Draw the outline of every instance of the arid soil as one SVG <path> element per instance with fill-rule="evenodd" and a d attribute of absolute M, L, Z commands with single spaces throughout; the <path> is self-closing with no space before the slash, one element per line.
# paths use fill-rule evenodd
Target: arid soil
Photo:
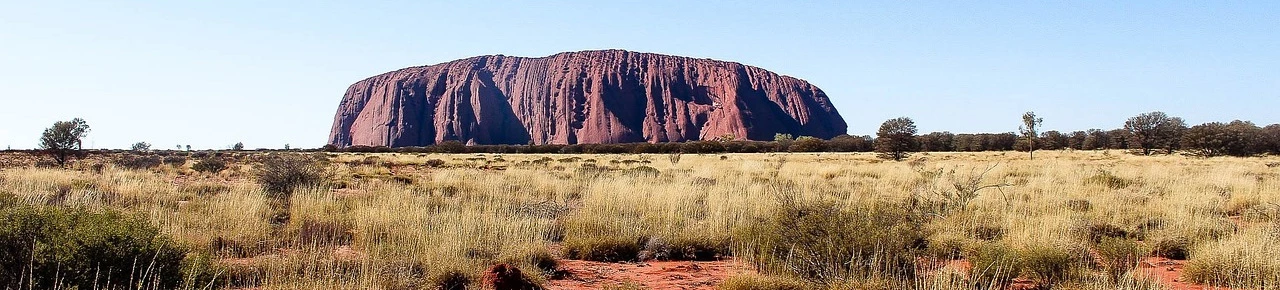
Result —
<path fill-rule="evenodd" d="M 747 267 L 733 260 L 710 261 L 706 262 L 678 261 L 657 261 L 633 263 L 611 263 L 574 260 L 561 260 L 561 268 L 569 273 L 564 279 L 550 281 L 544 286 L 548 289 L 599 289 L 606 286 L 628 283 L 648 289 L 714 289 L 726 278 L 735 274 L 752 271 Z"/>

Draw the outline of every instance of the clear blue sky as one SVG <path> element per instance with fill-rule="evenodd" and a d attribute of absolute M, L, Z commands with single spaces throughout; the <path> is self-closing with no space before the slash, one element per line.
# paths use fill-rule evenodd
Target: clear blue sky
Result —
<path fill-rule="evenodd" d="M 799 4 L 780 1 L 209 1 L 0 1 L 0 147 L 33 148 L 41 131 L 55 121 L 82 117 L 93 127 L 86 144 L 98 148 L 124 148 L 137 141 L 148 141 L 157 149 L 189 144 L 197 148 L 223 148 L 242 140 L 248 148 L 317 147 L 324 144 L 340 97 L 350 83 L 390 70 L 486 54 L 542 56 L 565 51 L 613 48 L 736 61 L 808 80 L 826 91 L 848 123 L 850 134 L 873 134 L 881 121 L 898 116 L 913 117 L 921 132 L 1014 132 L 1024 111 L 1033 110 L 1043 117 L 1045 130 L 1116 128 L 1131 115 L 1156 110 L 1183 117 L 1192 124 L 1245 118 L 1261 125 L 1280 122 L 1280 1 L 1018 1 L 956 4 L 927 1 L 816 1 Z"/>

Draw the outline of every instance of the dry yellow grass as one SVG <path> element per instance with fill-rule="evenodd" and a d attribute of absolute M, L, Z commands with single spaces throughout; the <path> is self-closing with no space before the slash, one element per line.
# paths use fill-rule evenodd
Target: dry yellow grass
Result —
<path fill-rule="evenodd" d="M 251 163 L 239 162 L 229 170 L 213 175 L 167 166 L 149 170 L 122 170 L 107 164 L 101 172 L 23 167 L 0 169 L 0 193 L 14 194 L 26 203 L 89 208 L 109 208 L 147 216 L 168 235 L 199 252 L 211 254 L 223 276 L 236 278 L 231 287 L 259 286 L 271 289 L 403 289 L 423 286 L 457 273 L 475 279 L 483 268 L 497 262 L 510 262 L 531 270 L 555 243 L 571 250 L 611 243 L 632 244 L 641 248 L 657 243 L 702 242 L 728 254 L 745 253 L 753 244 L 734 238 L 737 230 L 773 215 L 783 194 L 803 200 L 833 202 L 847 209 L 935 196 L 953 190 L 953 182 L 974 180 L 981 185 L 1005 184 L 981 190 L 963 209 L 935 216 L 924 226 L 929 247 L 921 256 L 964 257 L 984 246 L 997 245 L 1024 252 L 1046 247 L 1087 255 L 1090 227 L 1109 224 L 1150 245 L 1163 240 L 1188 240 L 1198 279 L 1218 284 L 1252 287 L 1279 284 L 1280 252 L 1276 222 L 1280 201 L 1280 168 L 1266 166 L 1279 160 L 1275 157 L 1198 159 L 1179 156 L 1133 156 L 1117 151 L 1038 152 L 1034 162 L 1016 152 L 916 154 L 909 162 L 882 161 L 871 154 L 725 154 L 683 155 L 677 164 L 664 155 L 333 154 L 330 159 L 331 184 L 298 189 L 288 204 L 290 219 L 283 226 L 271 223 L 267 196 L 251 177 Z M 1079 273 L 1061 288 L 1152 289 L 1140 279 L 1115 284 L 1094 273 Z M 932 289 L 959 289 L 969 277 L 930 273 L 903 284 Z M 432 158 L 446 161 L 443 167 L 426 166 Z M 978 231 L 991 231 L 990 236 L 976 237 Z M 548 278 L 535 269 L 536 281 Z M 658 175 L 636 168 L 656 168 Z M 769 275 L 782 275 L 762 265 Z"/>

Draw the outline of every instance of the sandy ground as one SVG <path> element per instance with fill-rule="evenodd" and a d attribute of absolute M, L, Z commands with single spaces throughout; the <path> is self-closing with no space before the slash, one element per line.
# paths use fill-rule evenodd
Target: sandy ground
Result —
<path fill-rule="evenodd" d="M 752 271 L 747 267 L 733 260 L 699 262 L 683 261 L 657 261 L 633 263 L 611 263 L 575 260 L 561 260 L 561 268 L 569 273 L 564 279 L 548 281 L 544 286 L 548 289 L 599 289 L 606 286 L 630 283 L 649 289 L 713 289 L 729 276 Z"/>
<path fill-rule="evenodd" d="M 1194 284 L 1182 280 L 1181 275 L 1184 269 L 1185 260 L 1174 260 L 1158 257 L 1150 257 L 1142 260 L 1138 271 L 1156 279 L 1158 283 L 1166 287 L 1170 290 L 1205 290 L 1209 289 L 1222 290 L 1230 289 L 1232 288 L 1216 287 Z"/>

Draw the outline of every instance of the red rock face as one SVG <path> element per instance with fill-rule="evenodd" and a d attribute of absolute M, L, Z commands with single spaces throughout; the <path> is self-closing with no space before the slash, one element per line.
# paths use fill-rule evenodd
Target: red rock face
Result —
<path fill-rule="evenodd" d="M 710 139 L 731 134 L 737 139 L 772 140 L 776 133 L 827 138 L 846 133 L 846 123 L 820 89 L 804 81 L 738 63 L 616 50 L 562 53 L 540 58 L 481 56 L 428 66 L 407 68 L 368 78 L 350 86 L 338 108 L 328 143 L 340 146 L 421 146 L 454 139 L 469 144 L 560 144 L 650 142 L 673 142 Z"/>

